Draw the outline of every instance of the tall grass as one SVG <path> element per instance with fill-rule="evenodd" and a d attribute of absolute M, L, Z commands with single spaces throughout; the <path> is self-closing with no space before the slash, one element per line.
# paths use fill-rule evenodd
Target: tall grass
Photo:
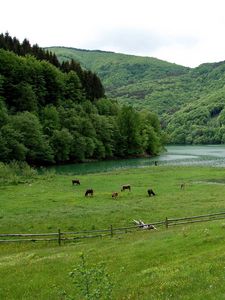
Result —
<path fill-rule="evenodd" d="M 3 185 L 12 184 L 26 183 L 32 181 L 37 175 L 37 171 L 27 164 L 26 162 L 13 161 L 7 164 L 7 163 L 0 162 L 0 185 L 3 184 Z"/>

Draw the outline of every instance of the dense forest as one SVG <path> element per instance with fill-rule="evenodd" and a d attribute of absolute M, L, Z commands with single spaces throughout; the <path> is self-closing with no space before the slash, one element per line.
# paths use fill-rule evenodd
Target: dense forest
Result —
<path fill-rule="evenodd" d="M 11 37 L 8 33 L 0 35 L 0 160 L 6 162 L 11 160 L 26 161 L 31 164 L 38 165 L 79 161 L 87 159 L 101 159 L 119 157 L 129 157 L 147 154 L 154 155 L 161 151 L 164 137 L 161 133 L 159 120 L 155 114 L 145 110 L 138 112 L 129 106 L 121 106 L 114 100 L 108 99 L 105 95 L 103 86 L 98 76 L 89 70 L 81 68 L 80 64 L 74 60 L 68 60 L 64 62 L 59 62 L 56 56 L 49 51 L 43 50 L 36 45 L 32 46 L 26 38 L 21 44 L 16 38 Z"/>
<path fill-rule="evenodd" d="M 56 54 L 59 61 L 66 61 L 72 58 L 80 62 L 83 67 L 89 68 L 98 74 L 104 85 L 107 95 L 113 99 L 117 99 L 119 103 L 128 104 L 139 110 L 148 109 L 158 114 L 163 129 L 167 134 L 170 143 L 177 144 L 216 144 L 225 143 L 225 61 L 214 63 L 206 63 L 194 68 L 188 68 L 149 57 L 141 57 L 110 52 L 96 51 L 90 51 L 60 47 L 52 47 L 51 50 Z"/>

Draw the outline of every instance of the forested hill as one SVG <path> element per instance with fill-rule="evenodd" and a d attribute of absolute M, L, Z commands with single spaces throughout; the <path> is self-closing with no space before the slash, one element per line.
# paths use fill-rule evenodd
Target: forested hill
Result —
<path fill-rule="evenodd" d="M 154 58 L 136 56 L 95 50 L 91 51 L 71 48 L 59 47 L 51 47 L 46 49 L 48 49 L 55 53 L 59 60 L 61 62 L 73 59 L 80 62 L 81 66 L 96 72 L 101 79 L 106 90 L 108 96 L 116 97 L 124 101 L 133 99 L 132 104 L 135 105 L 135 100 L 144 100 L 144 98 L 152 89 L 152 87 L 148 85 L 152 82 L 157 82 L 163 79 L 167 79 L 169 77 L 176 77 L 188 73 L 189 68 L 170 63 Z"/>
<path fill-rule="evenodd" d="M 84 68 L 89 68 L 98 74 L 102 81 L 106 90 L 106 94 L 122 103 L 127 103 L 140 110 L 146 107 L 159 115 L 163 127 L 170 137 L 170 143 L 191 144 L 196 144 L 201 143 L 205 144 L 214 143 L 216 144 L 225 142 L 225 132 L 224 128 L 225 124 L 225 62 L 211 63 L 205 63 L 196 68 L 188 68 L 156 59 L 152 58 L 98 51 L 91 51 L 60 47 L 51 47 L 50 50 L 54 52 L 60 61 L 67 60 L 73 58 L 80 62 Z"/>
<path fill-rule="evenodd" d="M 158 154 L 162 148 L 162 138 L 159 121 L 156 115 L 150 112 L 136 112 L 133 108 L 125 106 L 121 107 L 116 102 L 105 97 L 102 83 L 96 74 L 88 70 L 82 69 L 79 63 L 73 60 L 61 64 L 52 53 L 41 49 L 36 45 L 32 47 L 27 39 L 21 43 L 15 38 L 11 38 L 8 34 L 2 35 L 0 37 L 0 161 L 8 162 L 12 160 L 25 161 L 31 164 L 40 165 L 52 163 L 61 163 L 79 161 L 87 159 L 101 159 L 119 157 L 128 157 L 139 156 L 147 154 L 152 155 Z"/>

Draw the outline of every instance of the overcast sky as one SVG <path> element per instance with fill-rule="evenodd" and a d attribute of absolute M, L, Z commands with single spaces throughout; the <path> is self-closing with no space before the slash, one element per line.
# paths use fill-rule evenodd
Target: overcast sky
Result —
<path fill-rule="evenodd" d="M 25 37 L 33 44 L 37 43 L 40 47 L 53 46 L 61 46 L 88 49 L 97 49 L 137 55 L 154 57 L 186 66 L 194 67 L 205 62 L 213 62 L 225 60 L 225 0 L 97 0 L 1 0 L 0 32 L 4 34 L 7 30 L 11 36 L 16 36 L 21 42 Z"/>

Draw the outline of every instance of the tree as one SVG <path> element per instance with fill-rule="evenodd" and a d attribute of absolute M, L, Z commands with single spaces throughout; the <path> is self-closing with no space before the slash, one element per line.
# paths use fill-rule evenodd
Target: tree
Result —
<path fill-rule="evenodd" d="M 143 111 L 140 116 L 141 118 L 140 126 L 141 128 L 141 134 L 143 150 L 147 153 L 151 155 L 155 155 L 161 151 L 162 150 L 161 133 L 159 120 L 155 114 L 149 112 Z"/>
<path fill-rule="evenodd" d="M 14 87 L 14 97 L 12 100 L 12 104 L 15 109 L 15 111 L 31 111 L 29 112 L 35 111 L 33 112 L 37 111 L 37 99 L 34 91 L 32 87 L 29 83 L 25 82 L 22 81 Z"/>
<path fill-rule="evenodd" d="M 102 99 L 98 99 L 95 103 L 96 106 L 100 115 L 105 115 L 114 116 L 118 114 L 119 110 L 118 104 L 116 102 L 106 98 L 100 98 Z"/>
<path fill-rule="evenodd" d="M 86 141 L 85 137 L 77 133 L 73 136 L 73 140 L 71 146 L 71 151 L 70 155 L 71 159 L 76 160 L 77 160 L 81 161 L 85 159 L 86 155 Z"/>
<path fill-rule="evenodd" d="M 143 148 L 147 154 L 154 155 L 158 154 L 161 149 L 160 137 L 159 137 L 151 126 L 144 126 L 143 130 L 142 131 L 142 142 Z"/>
<path fill-rule="evenodd" d="M 105 158 L 106 154 L 105 152 L 105 148 L 102 142 L 103 141 L 101 141 L 97 139 L 95 139 L 95 144 L 94 157 L 98 159 L 102 159 Z"/>
<path fill-rule="evenodd" d="M 86 95 L 86 98 L 92 101 L 93 101 L 96 99 L 97 99 L 101 98 L 105 96 L 104 88 L 100 80 L 96 74 L 91 72 L 92 71 L 84 71 L 82 81 L 83 79 L 82 83 L 84 87 Z"/>
<path fill-rule="evenodd" d="M 65 99 L 70 99 L 73 101 L 77 102 L 81 102 L 82 101 L 84 97 L 83 96 L 82 86 L 78 76 L 74 71 L 70 71 L 69 73 L 65 75 L 65 96 L 64 94 Z"/>
<path fill-rule="evenodd" d="M 2 99 L 0 95 L 0 127 L 7 123 L 8 119 L 8 116 L 7 109 L 3 100 L 3 97 Z"/>
<path fill-rule="evenodd" d="M 73 138 L 67 129 L 63 128 L 62 130 L 54 130 L 53 134 L 50 141 L 52 146 L 52 149 L 54 149 L 54 156 L 56 161 L 59 162 L 64 162 L 68 160 L 69 160 L 69 156 L 71 151 L 71 146 L 73 139 Z"/>
<path fill-rule="evenodd" d="M 82 133 L 84 136 L 93 138 L 96 137 L 96 132 L 92 122 L 91 119 L 87 118 L 82 118 L 80 119 L 81 123 L 81 127 Z"/>
<path fill-rule="evenodd" d="M 92 115 L 92 122 L 94 126 L 96 132 L 96 136 L 99 142 L 100 140 L 104 146 L 105 150 L 104 151 L 104 155 L 107 157 L 112 157 L 115 148 L 114 135 L 114 125 L 110 118 L 102 115 L 99 115 L 95 114 L 97 115 Z M 99 144 L 99 143 L 100 142 L 96 143 Z"/>
<path fill-rule="evenodd" d="M 42 128 L 37 117 L 33 114 L 29 112 L 23 112 L 10 117 L 10 122 L 12 127 L 15 132 L 21 136 L 21 141 L 27 150 L 26 156 L 26 160 L 30 163 L 53 162 L 52 150 L 46 138 L 43 134 Z"/>
<path fill-rule="evenodd" d="M 26 155 L 28 151 L 28 150 L 21 140 L 23 140 L 22 135 L 22 134 L 14 129 L 11 125 L 12 124 L 6 124 L 1 128 L 0 133 L 0 160 L 3 161 L 7 161 L 14 160 L 23 161 L 26 159 Z"/>
<path fill-rule="evenodd" d="M 21 45 L 22 51 L 22 53 L 20 54 L 24 55 L 28 53 L 31 53 L 31 47 L 30 42 L 26 39 L 24 39 Z"/>
<path fill-rule="evenodd" d="M 125 149 L 124 154 L 127 155 L 136 155 L 142 153 L 142 149 L 140 131 L 140 121 L 139 116 L 137 112 L 135 112 L 133 108 L 129 106 L 123 106 L 119 114 L 118 119 L 118 123 L 120 132 L 122 139 L 121 141 L 122 143 L 121 147 Z"/>
<path fill-rule="evenodd" d="M 93 157 L 95 148 L 96 148 L 95 139 L 88 137 L 86 137 L 85 140 L 85 156 L 86 158 L 90 158 Z"/>
<path fill-rule="evenodd" d="M 58 130 L 60 127 L 59 113 L 58 112 L 55 106 L 51 105 L 49 105 L 45 107 L 44 108 L 41 115 L 43 129 L 44 133 L 48 135 L 48 136 L 52 136 L 54 130 Z"/>
<path fill-rule="evenodd" d="M 64 75 L 55 67 L 49 63 L 45 61 L 41 61 L 42 67 L 42 73 L 45 84 L 46 93 L 45 98 L 45 105 L 52 104 L 56 105 L 59 104 L 59 100 L 64 98 L 63 97 L 63 96 L 65 88 L 64 79 Z"/>

